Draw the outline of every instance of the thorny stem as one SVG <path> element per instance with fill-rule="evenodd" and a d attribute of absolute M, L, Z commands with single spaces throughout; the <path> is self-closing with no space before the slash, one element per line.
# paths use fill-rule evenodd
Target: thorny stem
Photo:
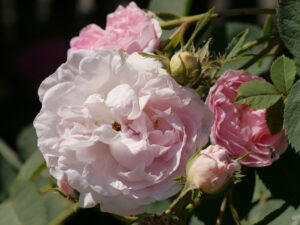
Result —
<path fill-rule="evenodd" d="M 248 15 L 267 14 L 276 14 L 276 10 L 274 9 L 263 8 L 261 9 L 250 8 L 248 9 L 236 9 L 228 10 L 221 12 L 213 14 L 211 18 L 227 17 L 234 16 Z M 205 15 L 203 14 L 197 14 L 199 15 L 188 16 L 182 17 L 178 19 L 176 19 L 161 23 L 160 26 L 163 28 L 171 26 L 179 25 L 185 22 L 190 23 L 196 22 L 197 21 L 201 19 Z"/>
<path fill-rule="evenodd" d="M 220 208 L 220 213 L 218 218 L 216 222 L 216 225 L 221 225 L 222 221 L 225 211 L 226 208 L 228 195 L 226 195 L 223 200 Z"/>

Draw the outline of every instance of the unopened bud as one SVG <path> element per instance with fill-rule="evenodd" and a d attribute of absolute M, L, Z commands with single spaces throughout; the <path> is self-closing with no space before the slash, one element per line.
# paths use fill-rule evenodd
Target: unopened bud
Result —
<path fill-rule="evenodd" d="M 182 85 L 185 85 L 196 76 L 200 73 L 201 69 L 201 66 L 197 55 L 191 52 L 187 52 L 185 51 L 183 52 L 181 51 L 177 53 L 171 58 L 170 65 L 171 75 L 176 81 Z"/>
<path fill-rule="evenodd" d="M 69 182 L 67 182 L 63 180 L 58 180 L 57 183 L 59 190 L 66 195 L 73 198 L 75 197 L 75 193 L 73 189 L 68 183 Z"/>
<path fill-rule="evenodd" d="M 200 152 L 200 154 L 192 161 L 188 171 L 187 179 L 190 184 L 191 185 L 202 190 L 204 193 L 211 194 L 216 194 L 220 192 L 225 189 L 228 184 L 232 181 L 232 177 L 238 166 L 238 163 L 230 158 L 227 150 L 218 145 L 211 145 Z"/>

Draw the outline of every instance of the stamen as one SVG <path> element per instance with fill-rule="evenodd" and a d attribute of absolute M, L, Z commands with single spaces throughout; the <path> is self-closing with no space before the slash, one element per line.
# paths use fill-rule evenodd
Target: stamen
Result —
<path fill-rule="evenodd" d="M 118 122 L 114 121 L 114 123 L 112 125 L 112 129 L 116 131 L 121 131 L 121 126 Z"/>

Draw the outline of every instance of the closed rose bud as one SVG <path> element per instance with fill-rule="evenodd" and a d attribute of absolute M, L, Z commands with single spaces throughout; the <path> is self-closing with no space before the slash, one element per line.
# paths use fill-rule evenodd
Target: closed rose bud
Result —
<path fill-rule="evenodd" d="M 230 182 L 233 174 L 238 167 L 238 163 L 230 158 L 228 154 L 227 150 L 218 145 L 211 145 L 201 152 L 193 161 L 190 166 L 188 170 L 188 176 L 187 181 L 193 186 L 200 189 L 205 193 L 210 194 L 216 194 L 222 191 Z"/>
<path fill-rule="evenodd" d="M 57 183 L 58 187 L 60 191 L 68 196 L 73 198 L 75 197 L 75 193 L 71 186 L 68 184 L 69 183 L 63 180 L 58 180 Z"/>
<path fill-rule="evenodd" d="M 171 58 L 170 64 L 171 76 L 179 83 L 183 85 L 185 85 L 198 74 L 201 70 L 201 66 L 199 62 L 198 57 L 197 55 L 191 52 L 181 52 L 181 51 L 177 53 Z"/>

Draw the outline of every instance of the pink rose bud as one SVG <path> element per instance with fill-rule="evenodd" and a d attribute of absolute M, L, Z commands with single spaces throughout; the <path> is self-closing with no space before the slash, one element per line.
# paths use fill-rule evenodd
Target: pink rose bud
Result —
<path fill-rule="evenodd" d="M 69 183 L 63 180 L 58 180 L 57 183 L 58 187 L 60 191 L 68 196 L 72 197 L 73 199 L 75 196 L 75 195 L 74 191 L 70 185 L 68 184 Z"/>
<path fill-rule="evenodd" d="M 286 150 L 288 143 L 284 131 L 272 136 L 266 124 L 265 115 L 266 111 L 265 109 L 257 110 L 252 109 L 245 104 L 242 105 L 234 103 L 240 85 L 248 81 L 255 80 L 265 81 L 262 78 L 252 75 L 245 71 L 238 71 L 228 70 L 220 77 L 216 83 L 210 90 L 206 103 L 214 114 L 215 120 L 211 132 L 211 138 L 213 143 L 218 144 L 224 147 L 230 152 L 231 156 L 238 158 L 250 152 L 250 155 L 242 159 L 241 158 L 241 163 L 247 166 L 258 167 L 267 166 L 277 159 Z"/>
<path fill-rule="evenodd" d="M 106 29 L 104 30 L 95 24 L 91 24 L 82 29 L 79 36 L 72 39 L 71 42 L 71 47 L 68 53 L 69 53 L 77 49 L 86 49 L 100 51 L 121 48 L 129 53 L 138 52 L 153 52 L 158 47 L 162 31 L 158 21 L 155 19 L 151 19 L 149 15 L 138 7 L 133 1 L 125 8 L 120 6 L 112 13 L 107 16 L 107 20 Z"/>
<path fill-rule="evenodd" d="M 227 150 L 218 145 L 211 145 L 201 152 L 193 161 L 188 171 L 188 181 L 194 186 L 200 189 L 204 192 L 208 194 L 216 194 L 223 190 L 230 182 L 233 174 L 236 170 L 238 166 L 238 162 L 230 158 Z"/>
<path fill-rule="evenodd" d="M 183 85 L 185 85 L 198 74 L 201 70 L 201 66 L 199 62 L 199 57 L 195 54 L 191 52 L 183 52 L 181 51 L 177 53 L 171 58 L 170 64 L 171 76 L 179 83 Z"/>

